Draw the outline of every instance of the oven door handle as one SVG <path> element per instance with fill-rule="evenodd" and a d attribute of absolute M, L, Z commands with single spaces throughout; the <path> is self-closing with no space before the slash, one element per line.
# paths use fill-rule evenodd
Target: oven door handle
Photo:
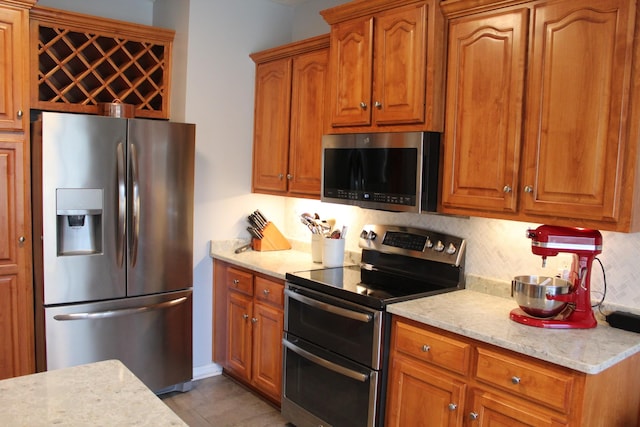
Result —
<path fill-rule="evenodd" d="M 283 345 L 287 348 L 304 358 L 314 363 L 339 374 L 364 383 L 368 380 L 369 376 L 363 373 L 352 370 L 322 358 L 311 353 L 297 346 L 286 339 L 283 339 Z"/>
<path fill-rule="evenodd" d="M 291 298 L 313 307 L 345 317 L 355 320 L 367 323 L 371 321 L 373 317 L 371 314 L 358 312 L 329 304 L 300 294 L 285 288 L 285 295 Z"/>

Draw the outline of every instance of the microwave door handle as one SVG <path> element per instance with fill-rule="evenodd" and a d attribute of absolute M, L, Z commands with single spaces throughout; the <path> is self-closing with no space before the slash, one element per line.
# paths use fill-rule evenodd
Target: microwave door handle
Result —
<path fill-rule="evenodd" d="M 285 294 L 289 297 L 310 306 L 335 314 L 348 318 L 366 323 L 370 322 L 373 317 L 371 314 L 363 313 L 347 309 L 316 300 L 287 289 L 285 289 Z"/>
<path fill-rule="evenodd" d="M 283 345 L 287 348 L 304 358 L 318 365 L 342 375 L 364 383 L 369 377 L 365 374 L 344 367 L 317 356 L 295 345 L 286 339 L 283 339 Z"/>

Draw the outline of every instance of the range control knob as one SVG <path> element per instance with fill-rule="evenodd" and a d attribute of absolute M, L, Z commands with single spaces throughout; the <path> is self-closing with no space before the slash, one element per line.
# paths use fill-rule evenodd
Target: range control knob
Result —
<path fill-rule="evenodd" d="M 451 255 L 456 253 L 457 249 L 453 243 L 449 243 L 448 247 L 447 245 L 446 253 Z"/>
<path fill-rule="evenodd" d="M 366 239 L 368 234 L 367 230 L 363 229 L 360 234 L 360 238 L 365 239 Z"/>
<path fill-rule="evenodd" d="M 433 241 L 432 243 L 431 239 L 427 238 L 426 244 L 426 248 L 432 248 L 433 246 Z"/>
<path fill-rule="evenodd" d="M 368 234 L 367 239 L 372 241 L 376 239 L 377 235 L 372 229 Z"/>
<path fill-rule="evenodd" d="M 436 244 L 433 249 L 438 252 L 442 252 L 444 249 L 444 244 L 439 240 Z"/>

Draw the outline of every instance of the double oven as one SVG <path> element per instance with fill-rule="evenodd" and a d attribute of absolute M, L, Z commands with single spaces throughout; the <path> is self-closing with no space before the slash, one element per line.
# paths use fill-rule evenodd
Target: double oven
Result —
<path fill-rule="evenodd" d="M 422 229 L 396 226 L 368 225 L 361 231 L 359 244 L 362 249 L 361 265 L 287 273 L 285 293 L 285 319 L 283 345 L 283 391 L 281 409 L 283 416 L 297 427 L 318 426 L 383 426 L 390 334 L 390 314 L 385 310 L 388 304 L 464 288 L 464 265 L 465 241 L 457 237 Z"/>

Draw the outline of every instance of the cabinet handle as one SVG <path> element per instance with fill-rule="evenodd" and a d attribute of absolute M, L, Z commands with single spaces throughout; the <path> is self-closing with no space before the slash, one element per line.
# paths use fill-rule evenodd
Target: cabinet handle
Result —
<path fill-rule="evenodd" d="M 264 289 L 263 292 L 264 295 L 269 295 L 270 291 L 269 289 Z"/>
<path fill-rule="evenodd" d="M 382 103 L 381 103 L 378 101 L 377 100 L 374 104 L 374 105 L 377 109 L 381 109 L 382 107 Z"/>
<path fill-rule="evenodd" d="M 360 108 L 364 110 L 366 110 L 367 106 L 368 105 L 364 102 L 360 102 Z"/>
<path fill-rule="evenodd" d="M 23 114 L 23 110 L 18 110 L 17 112 L 17 116 L 18 118 L 22 118 L 24 113 Z"/>
<path fill-rule="evenodd" d="M 237 286 L 240 282 L 240 280 L 238 279 L 233 279 L 233 285 Z"/>
<path fill-rule="evenodd" d="M 479 416 L 479 414 L 475 412 L 471 412 L 469 415 L 469 419 L 472 420 L 477 420 Z"/>
<path fill-rule="evenodd" d="M 287 179 L 287 180 L 291 180 L 293 177 L 293 175 L 292 174 L 288 174 L 286 175 Z"/>
<path fill-rule="evenodd" d="M 281 172 L 278 176 L 279 180 L 282 180 L 284 176 Z"/>
<path fill-rule="evenodd" d="M 425 344 L 426 345 L 423 345 L 421 349 L 423 353 L 424 352 L 429 352 L 430 350 L 430 346 Z"/>
<path fill-rule="evenodd" d="M 251 322 L 255 324 L 256 322 L 257 324 L 258 319 L 254 317 L 251 319 Z"/>
<path fill-rule="evenodd" d="M 245 314 L 242 315 L 242 318 L 246 320 L 247 318 L 248 320 L 249 315 L 245 313 Z"/>
<path fill-rule="evenodd" d="M 513 376 L 511 379 L 512 384 L 516 385 L 520 384 L 521 380 L 521 378 L 517 376 Z"/>
<path fill-rule="evenodd" d="M 453 403 L 449 403 L 448 405 L 448 409 L 451 411 L 455 411 L 457 408 L 457 404 Z"/>
<path fill-rule="evenodd" d="M 524 187 L 524 192 L 527 193 L 532 193 L 533 191 L 533 187 L 528 185 Z"/>
<path fill-rule="evenodd" d="M 506 185 L 503 188 L 503 192 L 505 193 L 509 193 L 513 190 L 512 189 L 510 186 Z"/>

